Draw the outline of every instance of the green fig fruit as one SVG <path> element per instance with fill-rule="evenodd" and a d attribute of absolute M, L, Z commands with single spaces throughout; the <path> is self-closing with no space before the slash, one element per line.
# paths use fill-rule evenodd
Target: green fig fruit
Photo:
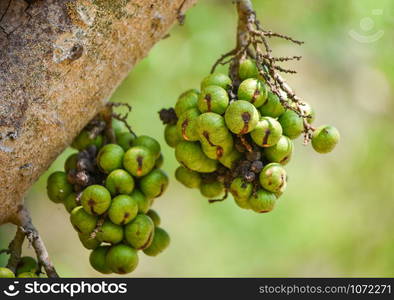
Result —
<path fill-rule="evenodd" d="M 270 117 L 262 117 L 255 128 L 250 134 L 253 140 L 258 146 L 263 147 L 270 147 L 274 145 L 278 142 L 282 135 L 282 127 L 278 121 Z"/>
<path fill-rule="evenodd" d="M 178 144 L 175 149 L 175 156 L 179 163 L 180 163 L 188 169 L 202 173 L 209 173 L 213 172 L 217 169 L 218 165 L 217 161 L 209 158 L 204 154 L 199 144 L 197 143 L 187 142 L 185 141 Z"/>
<path fill-rule="evenodd" d="M 268 89 L 265 84 L 261 81 L 257 79 L 254 78 L 250 78 L 245 80 L 240 84 L 238 91 L 238 99 L 243 100 L 249 101 L 251 103 L 256 107 L 259 107 L 263 105 L 267 101 L 268 93 Z"/>
<path fill-rule="evenodd" d="M 108 251 L 106 255 L 106 265 L 115 273 L 120 274 L 124 274 L 132 272 L 137 267 L 138 263 L 138 255 L 136 250 L 131 247 L 124 244 L 118 244 L 111 247 Z"/>
<path fill-rule="evenodd" d="M 94 137 L 86 130 L 82 130 L 78 136 L 74 139 L 71 145 L 74 148 L 80 151 L 85 149 L 90 146 L 95 146 L 98 148 L 100 148 L 103 142 L 103 137 L 100 135 Z"/>
<path fill-rule="evenodd" d="M 290 138 L 291 139 L 295 139 L 301 135 L 304 130 L 304 127 L 303 118 L 301 117 L 295 112 L 291 110 L 288 110 L 280 116 L 278 120 L 281 125 L 283 130 L 283 134 Z"/>
<path fill-rule="evenodd" d="M 201 177 L 199 173 L 188 169 L 182 166 L 180 166 L 176 169 L 175 174 L 175 178 L 181 183 L 185 186 L 189 188 L 199 188 L 199 187 L 201 183 Z"/>
<path fill-rule="evenodd" d="M 197 120 L 197 131 L 201 142 L 206 142 L 210 144 L 219 144 L 223 141 L 231 137 L 231 134 L 227 128 L 224 118 L 220 115 L 215 113 L 207 112 L 209 113 L 204 113 L 199 116 Z"/>
<path fill-rule="evenodd" d="M 134 146 L 125 153 L 123 161 L 124 168 L 131 174 L 137 177 L 141 177 L 147 174 L 154 168 L 156 161 L 156 156 L 147 148 L 143 146 Z"/>
<path fill-rule="evenodd" d="M 260 213 L 266 213 L 271 211 L 274 207 L 277 199 L 275 194 L 267 191 L 263 189 L 260 189 L 253 195 L 249 198 L 249 204 L 253 211 Z"/>
<path fill-rule="evenodd" d="M 140 181 L 140 188 L 143 193 L 146 197 L 151 199 L 156 198 L 161 196 L 167 188 L 168 187 L 169 181 L 168 177 L 165 172 L 160 169 L 155 169 L 147 175 L 143 177 Z"/>
<path fill-rule="evenodd" d="M 266 158 L 270 161 L 279 163 L 283 165 L 287 164 L 290 160 L 292 155 L 293 149 L 294 148 L 293 143 L 289 138 L 283 135 L 282 136 L 277 143 L 273 146 L 264 149 L 264 153 Z"/>
<path fill-rule="evenodd" d="M 198 102 L 198 108 L 201 113 L 210 112 L 221 114 L 225 112 L 227 107 L 229 103 L 229 97 L 226 90 L 219 86 L 212 85 L 210 86 L 206 86 L 202 91 L 199 97 Z"/>
<path fill-rule="evenodd" d="M 261 75 L 259 75 L 259 71 L 256 65 L 255 61 L 254 61 L 250 59 L 245 59 L 240 62 L 238 73 L 240 79 L 243 80 L 250 78 L 257 78 Z"/>
<path fill-rule="evenodd" d="M 125 238 L 128 243 L 134 248 L 138 250 L 144 249 L 150 246 L 153 239 L 154 229 L 155 226 L 154 223 L 150 217 L 144 214 L 139 214 L 133 221 L 125 226 Z"/>
<path fill-rule="evenodd" d="M 266 190 L 273 193 L 283 193 L 286 187 L 287 183 L 287 175 L 286 171 L 281 164 L 277 163 L 270 163 L 263 168 L 259 176 L 259 180 L 262 187 Z"/>
<path fill-rule="evenodd" d="M 133 220 L 136 216 L 138 212 L 138 201 L 134 197 L 126 195 L 120 195 L 112 199 L 112 202 L 108 212 L 109 219 L 115 224 L 122 225 L 126 224 Z"/>
<path fill-rule="evenodd" d="M 108 243 L 112 244 L 116 244 L 122 241 L 124 236 L 123 229 L 123 227 L 119 225 L 115 224 L 108 220 L 106 220 L 101 226 L 96 235 L 97 240 L 100 242 Z"/>
<path fill-rule="evenodd" d="M 145 214 L 150 217 L 153 222 L 155 227 L 156 227 L 160 226 L 161 222 L 161 219 L 159 215 L 155 210 L 151 209 Z"/>
<path fill-rule="evenodd" d="M 107 255 L 109 250 L 112 247 L 108 246 L 100 246 L 96 248 L 90 253 L 89 259 L 91 266 L 97 271 L 104 274 L 108 274 L 112 273 L 112 272 L 111 268 L 107 265 L 106 260 Z"/>
<path fill-rule="evenodd" d="M 248 201 L 251 195 L 253 190 L 253 186 L 251 183 L 245 182 L 242 178 L 238 177 L 232 181 L 232 182 L 230 186 L 230 191 L 234 198 L 236 204 L 240 207 L 244 209 L 249 209 L 250 207 L 249 203 Z"/>
<path fill-rule="evenodd" d="M 137 202 L 138 206 L 138 213 L 147 213 L 151 205 L 151 199 L 148 199 L 140 190 L 136 190 L 136 188 L 130 195 L 130 197 L 134 199 Z"/>
<path fill-rule="evenodd" d="M 161 151 L 161 147 L 157 140 L 156 140 L 153 138 L 145 135 L 141 135 L 134 140 L 133 145 L 134 146 L 141 146 L 145 147 L 150 150 L 153 154 L 155 158 L 155 159 L 159 158 Z"/>
<path fill-rule="evenodd" d="M 96 228 L 97 222 L 97 217 L 87 213 L 83 208 L 82 206 L 79 206 L 75 208 L 71 211 L 70 218 L 71 223 L 77 232 L 85 234 L 90 234 Z"/>
<path fill-rule="evenodd" d="M 223 183 L 216 181 L 214 182 L 206 183 L 202 183 L 200 186 L 200 191 L 203 196 L 207 198 L 216 198 L 220 197 L 223 193 L 224 191 L 224 187 Z"/>
<path fill-rule="evenodd" d="M 176 127 L 177 125 L 177 131 L 179 136 L 181 136 L 184 140 L 189 141 L 197 141 L 199 137 L 198 135 L 197 128 L 197 119 L 200 114 L 200 112 L 196 109 L 190 109 L 182 114 L 179 118 Z"/>
<path fill-rule="evenodd" d="M 169 246 L 170 242 L 170 237 L 167 232 L 163 229 L 159 227 L 155 227 L 155 229 L 152 242 L 149 247 L 143 250 L 144 253 L 149 256 L 156 256 L 162 252 Z"/>
<path fill-rule="evenodd" d="M 15 278 L 15 274 L 9 269 L 4 267 L 0 267 L 0 278 Z"/>
<path fill-rule="evenodd" d="M 175 106 L 175 112 L 178 118 L 185 112 L 190 109 L 195 108 L 197 108 L 197 105 L 199 94 L 198 90 L 192 89 L 181 94 L 178 99 Z"/>
<path fill-rule="evenodd" d="M 98 167 L 105 173 L 109 173 L 114 170 L 122 168 L 122 162 L 124 154 L 124 151 L 122 147 L 116 144 L 107 144 L 101 148 L 96 158 Z"/>
<path fill-rule="evenodd" d="M 312 145 L 314 150 L 319 153 L 328 153 L 332 151 L 339 142 L 340 138 L 340 135 L 338 131 L 335 127 L 328 125 L 324 125 L 326 126 L 321 126 L 316 129 L 313 133 L 312 138 Z"/>
<path fill-rule="evenodd" d="M 217 86 L 221 87 L 226 90 L 227 90 L 231 87 L 232 83 L 232 82 L 229 76 L 225 74 L 221 73 L 213 73 L 204 78 L 202 82 L 201 83 L 201 90 L 202 90 L 208 86 L 214 85 Z"/>
<path fill-rule="evenodd" d="M 259 120 L 259 113 L 254 105 L 247 101 L 242 100 L 238 100 L 231 103 L 228 107 L 225 114 L 225 121 L 227 126 L 233 133 L 242 135 L 250 132 L 256 127 Z"/>
<path fill-rule="evenodd" d="M 135 183 L 133 177 L 126 171 L 122 169 L 119 169 L 112 171 L 107 177 L 105 182 L 105 186 L 111 194 L 113 196 L 115 196 L 119 194 L 130 194 L 133 190 L 135 186 Z"/>
<path fill-rule="evenodd" d="M 90 185 L 83 190 L 81 197 L 81 204 L 87 213 L 94 215 L 101 215 L 107 211 L 111 204 L 111 195 L 109 191 L 104 187 L 100 185 Z"/>
<path fill-rule="evenodd" d="M 119 133 L 117 138 L 116 140 L 117 144 L 119 144 L 125 152 L 132 147 L 136 138 L 132 133 L 128 132 L 122 132 L 120 133 Z"/>
<path fill-rule="evenodd" d="M 77 202 L 77 195 L 74 193 L 70 193 L 66 198 L 63 203 L 66 209 L 70 214 L 72 210 L 79 205 Z"/>
<path fill-rule="evenodd" d="M 36 260 L 32 257 L 28 256 L 23 256 L 25 257 L 21 257 L 21 258 L 17 265 L 15 273 L 18 276 L 23 273 L 30 272 L 34 273 L 38 271 L 39 268 Z"/>
<path fill-rule="evenodd" d="M 91 234 L 87 234 L 79 233 L 78 234 L 79 239 L 82 244 L 86 249 L 91 249 L 89 250 L 95 249 L 100 245 L 100 241 L 97 240 L 97 238 L 94 238 L 89 235 Z"/>
<path fill-rule="evenodd" d="M 259 107 L 259 110 L 262 116 L 265 116 L 269 117 L 276 118 L 283 114 L 285 111 L 285 109 L 281 103 L 279 97 L 275 94 L 270 91 L 268 93 L 267 100 L 263 105 Z"/>
<path fill-rule="evenodd" d="M 242 154 L 235 149 L 233 147 L 233 150 L 227 154 L 222 156 L 219 160 L 220 163 L 226 167 L 230 169 L 231 169 L 234 167 L 235 163 L 241 159 L 242 155 Z"/>
<path fill-rule="evenodd" d="M 177 129 L 177 127 L 178 126 L 169 124 L 165 126 L 164 136 L 165 140 L 168 145 L 173 148 L 180 142 L 184 139 L 182 137 L 179 133 Z"/>
<path fill-rule="evenodd" d="M 226 139 L 225 139 L 219 143 L 215 144 L 210 141 L 208 135 L 207 137 L 208 141 L 201 141 L 202 150 L 207 157 L 211 159 L 218 160 L 227 155 L 233 150 L 233 145 L 234 145 L 232 136 L 228 135 Z"/>
<path fill-rule="evenodd" d="M 64 172 L 58 171 L 53 173 L 48 177 L 47 182 L 47 192 L 49 199 L 55 203 L 59 203 L 64 201 L 68 195 L 72 193 L 73 191 L 72 185 L 68 183 L 67 178 L 67 174 Z"/>
<path fill-rule="evenodd" d="M 67 173 L 72 169 L 76 169 L 77 165 L 78 157 L 78 155 L 79 154 L 75 153 L 71 155 L 66 159 L 64 166 L 65 172 Z"/>

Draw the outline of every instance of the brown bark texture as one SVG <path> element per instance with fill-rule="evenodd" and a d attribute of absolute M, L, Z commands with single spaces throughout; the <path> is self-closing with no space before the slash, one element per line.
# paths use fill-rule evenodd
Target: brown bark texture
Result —
<path fill-rule="evenodd" d="M 0 0 L 0 224 L 11 222 L 17 223 L 15 217 L 27 190 L 50 165 L 53 160 L 64 150 L 83 127 L 101 110 L 112 93 L 134 65 L 146 55 L 153 45 L 164 37 L 171 25 L 197 0 Z"/>

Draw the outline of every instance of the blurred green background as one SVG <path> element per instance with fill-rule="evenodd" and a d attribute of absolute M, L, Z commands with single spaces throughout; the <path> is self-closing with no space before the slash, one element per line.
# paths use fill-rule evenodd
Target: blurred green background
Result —
<path fill-rule="evenodd" d="M 156 201 L 155 208 L 162 216 L 163 227 L 171 233 L 172 242 L 169 249 L 155 259 L 140 254 L 140 265 L 131 277 L 223 276 L 394 276 L 394 112 L 393 97 L 394 69 L 393 50 L 394 2 L 389 0 L 340 0 L 254 1 L 256 10 L 265 28 L 284 33 L 305 41 L 305 45 L 301 47 L 281 41 L 271 40 L 276 55 L 303 55 L 303 61 L 289 65 L 298 69 L 299 74 L 286 76 L 299 95 L 312 104 L 317 112 L 317 125 L 329 123 L 336 126 L 342 134 L 342 141 L 333 153 L 321 156 L 308 147 L 304 147 L 301 140 L 296 141 L 296 152 L 287 168 L 289 176 L 288 189 L 272 213 L 262 215 L 238 209 L 231 198 L 224 202 L 209 205 L 196 190 L 188 190 L 175 181 L 173 174 L 177 164 L 172 150 L 164 143 L 162 126 L 157 113 L 162 108 L 172 106 L 180 93 L 189 88 L 196 87 L 218 57 L 233 47 L 236 22 L 235 10 L 230 0 L 200 0 L 196 6 L 188 11 L 185 26 L 174 26 L 168 39 L 160 41 L 143 61 L 138 64 L 113 95 L 112 101 L 130 102 L 134 108 L 129 120 L 136 132 L 153 136 L 160 141 L 166 158 L 164 168 L 171 175 L 171 184 L 165 195 Z M 68 215 L 61 205 L 55 205 L 47 199 L 45 188 L 46 180 L 50 172 L 61 169 L 64 159 L 71 151 L 67 149 L 32 188 L 26 199 L 36 225 L 44 238 L 55 265 L 62 276 L 102 277 L 90 267 L 88 261 L 89 251 L 82 247 L 68 220 Z M 6 247 L 14 231 L 13 226 L 3 226 L 0 230 L 0 247 Z M 6 256 L 2 254 L 0 263 L 5 264 Z M 25 254 L 32 254 L 32 250 L 26 247 Z"/>

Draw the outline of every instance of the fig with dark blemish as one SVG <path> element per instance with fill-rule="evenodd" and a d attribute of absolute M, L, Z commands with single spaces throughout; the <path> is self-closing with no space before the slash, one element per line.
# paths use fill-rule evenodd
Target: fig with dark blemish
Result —
<path fill-rule="evenodd" d="M 242 135 L 250 132 L 256 127 L 259 120 L 259 114 L 255 106 L 249 102 L 244 100 L 238 100 L 231 103 L 228 107 L 225 114 L 225 121 L 228 128 L 233 133 Z"/>
<path fill-rule="evenodd" d="M 253 140 L 258 146 L 263 147 L 270 147 L 276 144 L 279 140 L 282 135 L 282 127 L 278 121 L 270 117 L 262 117 L 258 123 L 256 127 L 250 134 Z"/>
<path fill-rule="evenodd" d="M 220 86 L 212 85 L 204 88 L 201 93 L 198 100 L 198 108 L 201 113 L 210 112 L 219 114 L 223 114 L 226 110 L 226 109 L 229 104 L 229 97 L 226 90 Z"/>
<path fill-rule="evenodd" d="M 164 171 L 160 169 L 155 169 L 147 175 L 140 180 L 140 188 L 143 193 L 147 198 L 151 199 L 156 198 L 162 195 L 166 189 L 169 183 L 169 181 L 168 177 Z"/>
<path fill-rule="evenodd" d="M 109 207 L 110 207 L 111 203 L 111 195 L 109 191 L 104 187 L 100 185 L 91 185 L 84 189 L 82 193 L 81 200 L 81 204 L 86 212 L 92 215 L 100 215 L 106 212 Z"/>
<path fill-rule="evenodd" d="M 138 212 L 138 204 L 137 200 L 133 197 L 128 195 L 120 195 L 112 199 L 113 200 L 110 207 L 108 211 L 108 217 L 114 224 L 123 225 L 127 224 L 135 218 Z"/>
<path fill-rule="evenodd" d="M 260 189 L 250 197 L 248 202 L 252 210 L 259 213 L 265 213 L 269 212 L 274 208 L 277 198 L 275 194 L 270 192 L 263 189 Z"/>
<path fill-rule="evenodd" d="M 243 100 L 249 101 L 251 103 L 257 108 L 263 105 L 267 100 L 268 94 L 268 90 L 265 84 L 261 81 L 257 79 L 253 78 L 249 78 L 249 79 L 244 80 L 240 85 L 238 89 L 238 99 Z"/>
<path fill-rule="evenodd" d="M 275 162 L 280 163 L 284 165 L 288 163 L 292 155 L 293 149 L 293 142 L 287 137 L 283 135 L 282 135 L 278 142 L 273 146 L 264 149 L 264 154 L 267 159 L 271 162 Z"/>
<path fill-rule="evenodd" d="M 281 164 L 277 163 L 270 163 L 264 167 L 260 174 L 259 179 L 261 186 L 268 191 L 275 193 L 283 193 L 286 187 L 287 183 L 287 175 L 286 171 Z"/>
<path fill-rule="evenodd" d="M 134 248 L 138 250 L 144 249 L 150 246 L 153 239 L 154 229 L 155 226 L 153 220 L 148 216 L 144 214 L 139 214 L 134 220 L 125 226 L 125 240 Z"/>
<path fill-rule="evenodd" d="M 177 131 L 178 133 L 184 140 L 189 141 L 197 141 L 199 138 L 197 128 L 197 118 L 199 117 L 200 113 L 198 109 L 194 108 L 195 109 L 190 109 L 183 113 L 179 118 L 176 127 L 177 125 Z"/>
<path fill-rule="evenodd" d="M 118 169 L 113 171 L 107 176 L 107 177 L 105 181 L 105 186 L 111 194 L 113 196 L 115 196 L 119 194 L 129 194 L 133 191 L 135 184 L 133 177 L 126 171 L 122 169 Z"/>
<path fill-rule="evenodd" d="M 106 255 L 106 259 L 105 261 L 106 265 L 110 268 L 112 272 L 119 274 L 125 274 L 134 271 L 137 266 L 139 261 L 137 251 L 133 248 L 127 245 L 123 244 L 118 244 L 110 247 Z"/>
<path fill-rule="evenodd" d="M 156 159 L 154 153 L 147 148 L 143 146 L 134 146 L 128 150 L 125 154 L 123 160 L 123 165 L 126 170 L 132 175 L 137 177 L 141 177 L 147 174 L 152 170 L 155 165 Z"/>

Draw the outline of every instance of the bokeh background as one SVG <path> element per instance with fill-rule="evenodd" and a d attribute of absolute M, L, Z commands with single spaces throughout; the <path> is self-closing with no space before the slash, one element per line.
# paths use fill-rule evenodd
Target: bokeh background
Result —
<path fill-rule="evenodd" d="M 172 240 L 170 248 L 155 259 L 141 254 L 138 269 L 130 277 L 223 276 L 394 276 L 394 108 L 393 95 L 394 69 L 393 50 L 394 2 L 389 0 L 340 0 L 254 1 L 257 13 L 265 27 L 303 40 L 307 43 L 301 47 L 282 41 L 272 40 L 274 52 L 279 55 L 303 55 L 303 61 L 289 65 L 298 69 L 299 74 L 287 76 L 289 82 L 302 97 L 313 105 L 317 113 L 317 124 L 333 124 L 341 131 L 342 139 L 335 151 L 327 155 L 319 155 L 309 147 L 304 147 L 301 140 L 296 141 L 295 155 L 288 166 L 289 182 L 287 190 L 272 213 L 261 215 L 239 209 L 230 197 L 226 202 L 209 205 L 196 190 L 188 190 L 175 181 L 173 174 L 177 164 L 172 150 L 164 143 L 162 126 L 156 113 L 162 108 L 172 106 L 180 93 L 189 88 L 198 87 L 202 78 L 207 75 L 216 58 L 233 47 L 236 23 L 236 12 L 230 0 L 200 0 L 197 6 L 188 11 L 185 26 L 173 26 L 170 37 L 158 43 L 144 60 L 138 64 L 113 95 L 111 100 L 131 103 L 134 108 L 129 120 L 136 132 L 153 136 L 160 141 L 166 159 L 164 169 L 171 175 L 171 184 L 165 195 L 156 201 L 155 208 L 161 214 L 163 225 L 171 234 Z M 82 248 L 63 207 L 49 202 L 45 190 L 46 180 L 50 172 L 61 169 L 65 158 L 72 152 L 67 149 L 31 189 L 26 200 L 60 275 L 87 277 L 102 276 L 90 267 L 88 261 L 89 251 Z M 0 248 L 6 247 L 14 232 L 13 226 L 3 226 L 0 230 Z M 4 265 L 7 257 L 2 254 L 0 264 Z M 26 247 L 25 254 L 33 254 L 32 249 Z"/>

